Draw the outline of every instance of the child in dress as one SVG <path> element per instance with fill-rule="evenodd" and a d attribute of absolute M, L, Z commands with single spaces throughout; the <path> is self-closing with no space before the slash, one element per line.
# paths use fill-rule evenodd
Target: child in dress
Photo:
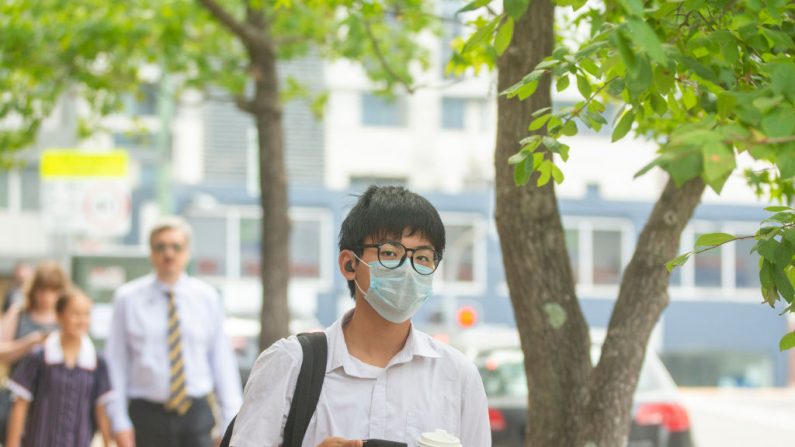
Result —
<path fill-rule="evenodd" d="M 48 336 L 42 349 L 27 356 L 14 371 L 8 385 L 15 397 L 8 425 L 6 447 L 89 447 L 97 424 L 100 430 L 106 447 L 110 440 L 110 427 L 104 406 L 112 394 L 106 363 L 97 353 L 87 334 L 90 320 L 91 300 L 78 290 L 68 290 L 57 300 L 56 309 L 59 329 Z"/>

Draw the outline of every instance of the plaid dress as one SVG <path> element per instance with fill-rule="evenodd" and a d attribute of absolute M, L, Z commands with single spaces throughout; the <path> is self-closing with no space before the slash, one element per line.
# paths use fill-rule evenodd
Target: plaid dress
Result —
<path fill-rule="evenodd" d="M 30 406 L 22 442 L 23 447 L 89 447 L 95 429 L 94 410 L 97 405 L 104 404 L 111 396 L 111 387 L 106 363 L 96 352 L 92 343 L 87 336 L 83 339 L 76 365 L 70 368 L 65 365 L 58 332 L 50 335 L 45 342 L 43 349 L 33 353 L 20 362 L 14 371 L 8 385 L 15 397 L 30 401 Z"/>

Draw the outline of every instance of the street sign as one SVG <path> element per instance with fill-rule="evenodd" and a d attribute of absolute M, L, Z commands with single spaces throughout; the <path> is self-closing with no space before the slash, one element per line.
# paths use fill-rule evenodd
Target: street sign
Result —
<path fill-rule="evenodd" d="M 40 168 L 42 184 L 42 210 L 45 221 L 45 226 L 51 233 L 68 234 L 82 234 L 94 236 L 122 236 L 128 234 L 130 227 L 131 205 L 127 153 L 123 151 L 90 152 L 65 149 L 54 149 L 43 152 Z"/>

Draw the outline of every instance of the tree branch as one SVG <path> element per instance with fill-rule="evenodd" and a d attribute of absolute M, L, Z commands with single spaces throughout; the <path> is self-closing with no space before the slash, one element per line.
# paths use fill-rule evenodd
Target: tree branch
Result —
<path fill-rule="evenodd" d="M 376 56 L 380 64 L 390 77 L 406 88 L 409 94 L 413 94 L 416 89 L 412 86 L 404 79 L 395 72 L 389 64 L 384 55 L 381 49 L 377 39 L 372 30 L 369 22 L 363 15 L 361 18 L 368 37 L 371 43 Z"/>
<path fill-rule="evenodd" d="M 263 42 L 262 36 L 254 29 L 249 26 L 245 23 L 237 19 L 221 5 L 214 0 L 199 0 L 197 1 L 225 27 L 240 38 L 247 46 L 262 46 Z"/>

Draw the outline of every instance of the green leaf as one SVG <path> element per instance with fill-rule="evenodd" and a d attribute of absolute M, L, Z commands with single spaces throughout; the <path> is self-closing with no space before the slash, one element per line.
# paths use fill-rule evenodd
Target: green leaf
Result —
<path fill-rule="evenodd" d="M 659 116 L 665 115 L 667 111 L 667 105 L 665 100 L 659 95 L 655 93 L 650 93 L 650 100 L 652 108 Z"/>
<path fill-rule="evenodd" d="M 478 9 L 488 4 L 492 0 L 475 0 L 468 4 L 463 7 L 457 11 L 457 15 L 459 13 L 471 11 Z"/>
<path fill-rule="evenodd" d="M 695 247 L 713 247 L 718 246 L 727 242 L 732 241 L 737 239 L 737 237 L 733 235 L 725 233 L 708 233 L 702 235 L 698 237 L 695 243 Z"/>
<path fill-rule="evenodd" d="M 570 83 L 568 75 L 562 75 L 556 82 L 556 89 L 558 92 L 562 92 L 564 90 L 568 87 Z"/>
<path fill-rule="evenodd" d="M 514 181 L 516 186 L 521 186 L 526 185 L 529 180 L 532 170 L 531 162 L 530 158 L 526 158 L 523 163 L 519 163 L 514 166 Z"/>
<path fill-rule="evenodd" d="M 779 292 L 784 298 L 788 303 L 792 301 L 795 296 L 795 289 L 787 276 L 784 271 L 780 266 L 779 268 L 774 268 L 772 271 L 775 284 Z"/>
<path fill-rule="evenodd" d="M 564 124 L 560 131 L 561 134 L 567 136 L 573 136 L 577 134 L 577 127 L 574 121 L 572 119 L 565 124 Z"/>
<path fill-rule="evenodd" d="M 673 260 L 666 262 L 665 266 L 668 272 L 670 272 L 676 267 L 684 265 L 688 259 L 692 254 L 692 252 L 688 252 L 674 258 Z"/>
<path fill-rule="evenodd" d="M 651 27 L 644 21 L 636 19 L 629 19 L 627 24 L 632 35 L 635 41 L 643 51 L 647 54 L 656 62 L 660 64 L 667 64 L 667 58 L 665 54 L 659 38 Z"/>
<path fill-rule="evenodd" d="M 633 110 L 630 110 L 625 113 L 621 117 L 616 125 L 611 137 L 611 142 L 617 141 L 624 137 L 630 130 L 634 121 L 635 115 Z"/>
<path fill-rule="evenodd" d="M 627 72 L 630 73 L 635 70 L 637 63 L 637 59 L 634 53 L 630 47 L 629 41 L 622 32 L 616 32 L 611 35 L 610 40 L 619 51 L 622 60 L 627 69 Z"/>
<path fill-rule="evenodd" d="M 764 69 L 769 74 L 772 88 L 774 92 L 787 96 L 791 101 L 795 101 L 795 64 L 791 62 L 778 62 L 768 64 Z"/>
<path fill-rule="evenodd" d="M 717 192 L 720 193 L 723 185 L 736 166 L 734 153 L 731 148 L 720 142 L 713 141 L 709 141 L 704 144 L 702 151 L 703 153 L 704 181 Z"/>
<path fill-rule="evenodd" d="M 577 78 L 577 86 L 578 90 L 582 96 L 587 98 L 591 93 L 591 86 L 588 80 L 584 76 L 578 75 Z"/>
<path fill-rule="evenodd" d="M 771 206 L 764 208 L 765 211 L 778 213 L 779 212 L 795 212 L 793 209 L 786 206 Z"/>
<path fill-rule="evenodd" d="M 626 80 L 627 89 L 630 94 L 631 98 L 638 98 L 643 96 L 648 90 L 651 85 L 653 78 L 653 74 L 650 62 L 645 56 L 637 57 L 635 69 L 631 71 L 629 71 Z"/>
<path fill-rule="evenodd" d="M 552 167 L 552 176 L 556 184 L 560 184 L 564 181 L 564 176 L 562 172 L 557 166 L 553 164 Z"/>
<path fill-rule="evenodd" d="M 489 37 L 493 34 L 494 30 L 499 22 L 500 17 L 498 16 L 482 27 L 477 29 L 475 32 L 470 35 L 463 47 L 462 52 L 463 54 L 486 42 Z"/>
<path fill-rule="evenodd" d="M 619 0 L 618 2 L 627 13 L 632 16 L 642 16 L 644 11 L 643 4 L 642 0 Z"/>
<path fill-rule="evenodd" d="M 508 17 L 499 29 L 495 38 L 494 47 L 498 55 L 502 55 L 509 45 L 511 41 L 513 35 L 514 27 L 514 21 L 513 17 Z"/>
<path fill-rule="evenodd" d="M 579 63 L 581 68 L 585 69 L 589 73 L 595 77 L 599 79 L 602 75 L 602 71 L 591 58 L 583 58 Z"/>
<path fill-rule="evenodd" d="M 775 258 L 777 249 L 779 244 L 777 240 L 773 239 L 768 239 L 757 244 L 757 250 L 761 256 L 770 262 L 772 267 L 773 263 L 772 262 Z"/>
<path fill-rule="evenodd" d="M 551 113 L 547 113 L 533 120 L 530 124 L 528 128 L 529 131 L 534 131 L 539 129 L 545 125 L 552 115 Z"/>
<path fill-rule="evenodd" d="M 775 110 L 763 118 L 761 122 L 761 126 L 766 135 L 770 137 L 785 137 L 793 135 L 795 132 L 795 112 L 792 107 L 780 107 Z"/>
<path fill-rule="evenodd" d="M 547 184 L 551 177 L 552 171 L 552 167 L 555 165 L 549 160 L 543 160 L 541 164 L 538 166 L 539 176 L 537 180 L 537 187 L 541 187 Z"/>
<path fill-rule="evenodd" d="M 697 103 L 697 98 L 692 89 L 684 87 L 682 94 L 682 100 L 685 106 L 688 110 L 694 108 Z"/>
<path fill-rule="evenodd" d="M 677 186 L 681 186 L 687 181 L 696 177 L 701 173 L 703 164 L 701 152 L 696 150 L 684 152 L 678 155 L 672 160 L 668 161 L 662 160 L 660 164 L 671 176 Z"/>
<path fill-rule="evenodd" d="M 718 96 L 717 101 L 717 105 L 718 113 L 721 118 L 726 118 L 732 115 L 734 112 L 733 108 L 735 107 L 736 103 L 736 98 L 732 95 L 727 93 L 723 93 Z"/>
<path fill-rule="evenodd" d="M 795 346 L 795 332 L 790 333 L 781 338 L 779 347 L 781 352 L 791 349 Z"/>
<path fill-rule="evenodd" d="M 510 87 L 501 93 L 509 98 L 518 96 L 522 101 L 534 93 L 538 86 L 540 78 L 544 75 L 544 71 L 536 70 L 527 75 L 519 82 Z"/>
<path fill-rule="evenodd" d="M 527 10 L 530 4 L 530 0 L 504 0 L 504 11 L 513 19 L 517 20 L 523 16 Z"/>
<path fill-rule="evenodd" d="M 523 162 L 530 156 L 531 152 L 529 152 L 525 151 L 523 147 L 522 150 L 521 150 L 510 157 L 509 156 L 508 163 L 510 165 L 515 165 Z"/>
<path fill-rule="evenodd" d="M 786 149 L 778 155 L 777 165 L 782 179 L 790 179 L 795 178 L 795 143 L 790 143 L 785 146 Z"/>

